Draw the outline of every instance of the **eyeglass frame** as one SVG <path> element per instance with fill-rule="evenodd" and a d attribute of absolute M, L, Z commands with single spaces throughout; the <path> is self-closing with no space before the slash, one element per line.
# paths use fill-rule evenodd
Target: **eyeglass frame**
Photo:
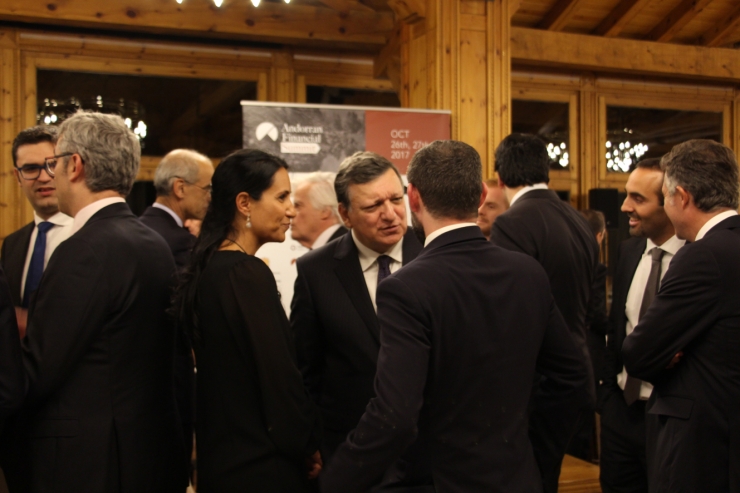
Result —
<path fill-rule="evenodd" d="M 50 157 L 44 158 L 44 165 L 46 170 L 50 177 L 55 178 L 55 170 L 57 163 L 57 159 L 65 157 L 69 157 L 78 153 L 72 152 L 66 152 L 68 153 L 63 153 L 59 155 L 54 155 Z"/>
<path fill-rule="evenodd" d="M 188 181 L 184 178 L 179 176 L 174 176 L 174 178 L 181 179 L 187 184 L 199 188 L 209 194 L 212 194 L 213 190 L 213 186 L 212 183 L 210 183 L 204 187 Z"/>

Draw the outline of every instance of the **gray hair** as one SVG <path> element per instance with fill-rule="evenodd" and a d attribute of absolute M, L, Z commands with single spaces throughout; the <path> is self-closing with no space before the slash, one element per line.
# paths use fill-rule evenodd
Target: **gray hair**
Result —
<path fill-rule="evenodd" d="M 732 150 L 726 146 L 715 141 L 703 139 L 693 139 L 677 145 L 661 159 L 661 167 L 664 172 L 664 180 L 666 187 L 671 195 L 675 194 L 676 186 L 680 186 L 691 194 L 698 209 L 707 212 L 726 207 L 734 210 L 738 208 L 738 166 L 736 158 Z"/>
<path fill-rule="evenodd" d="M 399 173 L 395 166 L 386 158 L 375 153 L 367 151 L 360 151 L 345 159 L 340 165 L 334 184 L 337 199 L 348 211 L 350 207 L 350 202 L 348 190 L 350 185 L 367 183 L 376 179 L 391 169 L 395 172 L 403 187 L 403 182 Z"/>
<path fill-rule="evenodd" d="M 113 190 L 125 196 L 130 193 L 139 170 L 141 150 L 137 137 L 126 125 L 120 116 L 80 110 L 60 124 L 57 153 L 73 152 L 79 154 L 85 164 L 85 177 L 86 185 L 91 192 Z"/>
<path fill-rule="evenodd" d="M 157 196 L 167 196 L 171 194 L 174 181 L 179 177 L 189 184 L 194 184 L 198 181 L 199 167 L 199 162 L 211 164 L 210 159 L 206 156 L 193 150 L 185 149 L 175 149 L 167 154 L 160 162 L 155 172 L 153 182 Z"/>
<path fill-rule="evenodd" d="M 297 185 L 311 184 L 308 195 L 310 201 L 313 207 L 318 210 L 331 209 L 333 215 L 339 223 L 341 221 L 341 217 L 338 212 L 338 203 L 334 187 L 336 174 L 331 172 L 313 172 L 304 177 Z"/>
<path fill-rule="evenodd" d="M 448 218 L 463 220 L 477 216 L 481 195 L 483 190 L 481 161 L 478 152 L 468 144 L 453 140 L 435 141 L 419 150 L 412 158 L 407 171 L 407 179 L 418 191 L 428 212 L 436 218 Z"/>

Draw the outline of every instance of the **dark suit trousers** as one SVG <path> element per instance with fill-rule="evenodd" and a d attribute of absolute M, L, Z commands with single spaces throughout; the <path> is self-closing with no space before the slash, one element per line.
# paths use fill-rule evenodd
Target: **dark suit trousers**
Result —
<path fill-rule="evenodd" d="M 645 415 L 646 401 L 639 400 L 629 406 L 625 402 L 621 390 L 617 389 L 610 392 L 603 404 L 601 419 L 601 441 L 600 482 L 604 493 L 648 493 L 648 486 L 646 456 L 646 438 Z"/>

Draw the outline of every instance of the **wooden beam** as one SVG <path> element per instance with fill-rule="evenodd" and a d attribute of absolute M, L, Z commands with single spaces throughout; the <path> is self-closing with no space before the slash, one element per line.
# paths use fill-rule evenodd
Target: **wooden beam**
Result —
<path fill-rule="evenodd" d="M 346 43 L 358 43 L 380 46 L 385 44 L 388 32 L 392 30 L 395 23 L 391 12 L 369 12 L 354 10 L 347 12 L 338 12 L 329 8 L 295 4 L 264 2 L 256 9 L 247 1 L 229 2 L 219 9 L 210 1 L 187 2 L 180 6 L 174 1 L 128 0 L 108 0 L 101 2 L 94 0 L 3 0 L 0 4 L 0 19 L 6 20 L 87 27 L 99 29 L 118 29 L 160 33 L 175 33 L 201 37 L 208 36 L 259 40 L 265 42 L 289 42 L 305 44 L 313 40 Z"/>
<path fill-rule="evenodd" d="M 622 0 L 610 13 L 591 33 L 595 35 L 607 37 L 615 37 L 619 35 L 627 24 L 639 13 L 641 9 L 647 5 L 650 0 Z"/>
<path fill-rule="evenodd" d="M 680 4 L 673 9 L 662 21 L 658 23 L 650 33 L 644 38 L 647 40 L 662 42 L 667 42 L 673 39 L 678 32 L 704 9 L 713 0 L 683 0 Z"/>
<path fill-rule="evenodd" d="M 423 0 L 388 0 L 388 6 L 392 9 L 395 14 L 397 21 L 409 24 L 413 24 L 426 18 L 426 2 Z"/>
<path fill-rule="evenodd" d="M 564 33 L 557 33 L 535 29 L 511 27 L 511 51 L 512 61 L 532 65 L 565 67 L 599 71 L 615 71 L 646 74 L 662 74 L 695 78 L 734 81 L 740 81 L 740 50 L 681 45 L 615 38 L 605 38 L 587 35 Z M 564 50 L 562 46 L 568 46 L 569 50 Z"/>
<path fill-rule="evenodd" d="M 387 44 L 375 58 L 373 64 L 373 77 L 377 79 L 386 75 L 388 67 L 392 60 L 396 58 L 400 60 L 400 54 L 401 34 L 403 27 L 403 23 L 399 22 L 394 29 Z"/>
<path fill-rule="evenodd" d="M 537 27 L 543 29 L 554 31 L 560 31 L 564 29 L 575 13 L 582 0 L 558 0 L 555 4 L 539 23 Z"/>
<path fill-rule="evenodd" d="M 318 0 L 323 4 L 332 9 L 341 12 L 359 11 L 369 13 L 375 13 L 375 10 L 357 0 Z"/>
<path fill-rule="evenodd" d="M 702 35 L 699 40 L 699 44 L 711 47 L 721 46 L 726 38 L 740 25 L 740 5 L 738 5 L 728 15 L 724 16 L 720 22 Z"/>

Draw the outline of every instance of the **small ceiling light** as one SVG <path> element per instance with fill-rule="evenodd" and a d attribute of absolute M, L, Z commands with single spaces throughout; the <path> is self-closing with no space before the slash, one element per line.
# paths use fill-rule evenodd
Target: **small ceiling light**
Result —
<path fill-rule="evenodd" d="M 252 3 L 254 7 L 258 7 L 260 4 L 260 0 L 251 0 L 251 4 Z"/>
<path fill-rule="evenodd" d="M 284 0 L 286 4 L 289 4 L 290 2 L 290 0 Z"/>
<path fill-rule="evenodd" d="M 176 0 L 178 4 L 182 4 L 183 0 Z"/>
<path fill-rule="evenodd" d="M 214 0 L 214 2 L 217 7 L 221 7 L 222 3 L 223 5 L 223 0 Z"/>

